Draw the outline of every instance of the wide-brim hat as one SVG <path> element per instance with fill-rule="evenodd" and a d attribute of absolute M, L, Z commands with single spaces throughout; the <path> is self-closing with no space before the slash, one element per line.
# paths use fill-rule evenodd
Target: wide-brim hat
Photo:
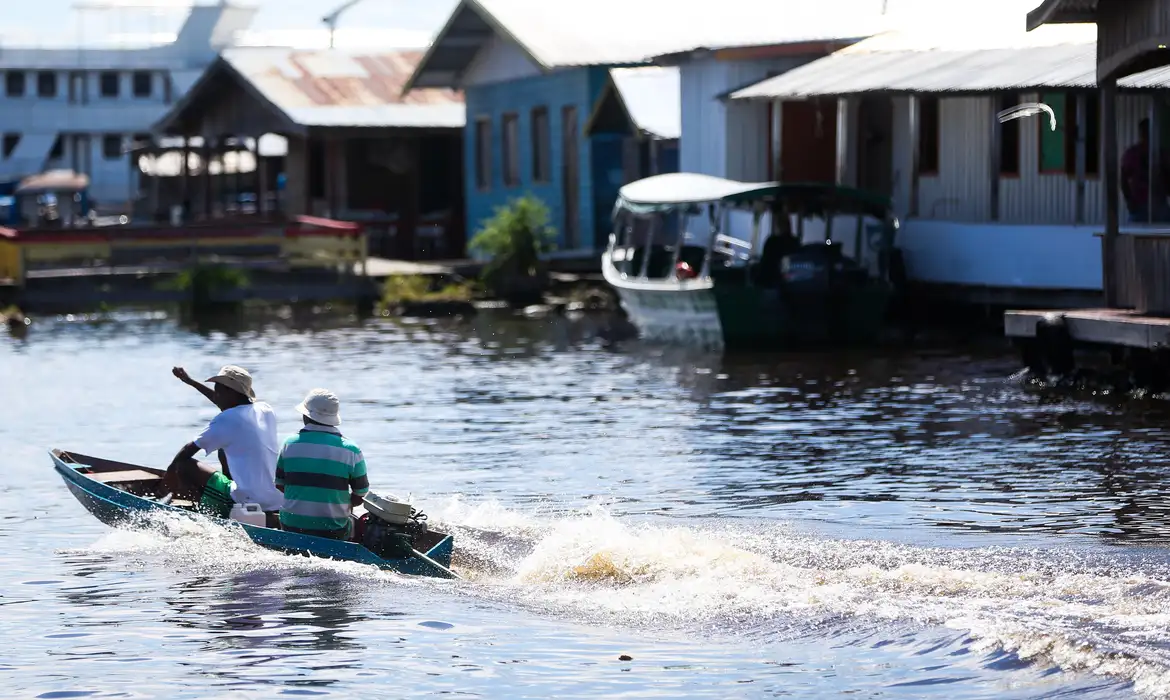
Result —
<path fill-rule="evenodd" d="M 206 382 L 220 384 L 249 398 L 256 398 L 252 386 L 252 377 L 247 371 L 240 367 L 232 365 L 226 365 L 220 369 L 216 375 L 206 380 Z"/>
<path fill-rule="evenodd" d="M 339 412 L 340 401 L 336 395 L 326 389 L 313 389 L 300 404 L 296 405 L 296 410 L 313 421 L 328 426 L 337 426 L 341 424 Z"/>

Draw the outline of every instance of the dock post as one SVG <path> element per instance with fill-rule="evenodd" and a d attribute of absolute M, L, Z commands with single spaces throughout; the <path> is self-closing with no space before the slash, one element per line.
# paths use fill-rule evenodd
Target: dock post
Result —
<path fill-rule="evenodd" d="M 1110 78 L 1101 82 L 1101 137 L 1104 141 L 1103 148 L 1104 191 L 1105 201 L 1105 227 L 1102 250 L 1102 278 L 1105 297 L 1106 308 L 1117 308 L 1117 283 L 1115 277 L 1115 260 L 1120 221 L 1119 199 L 1119 158 L 1117 136 L 1117 78 Z"/>

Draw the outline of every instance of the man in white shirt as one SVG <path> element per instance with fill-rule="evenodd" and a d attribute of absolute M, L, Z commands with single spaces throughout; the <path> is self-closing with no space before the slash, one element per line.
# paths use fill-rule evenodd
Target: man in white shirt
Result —
<path fill-rule="evenodd" d="M 203 513 L 214 517 L 227 518 L 234 503 L 257 503 L 266 512 L 274 514 L 282 508 L 283 496 L 275 486 L 276 463 L 279 447 L 275 413 L 267 403 L 255 400 L 250 373 L 239 367 L 228 364 L 206 382 L 210 387 L 191 380 L 183 368 L 173 368 L 175 376 L 198 390 L 222 410 L 196 438 L 181 449 L 167 470 L 167 483 L 174 494 L 196 502 Z M 218 451 L 223 471 L 196 461 L 194 457 L 201 450 L 208 454 Z"/>

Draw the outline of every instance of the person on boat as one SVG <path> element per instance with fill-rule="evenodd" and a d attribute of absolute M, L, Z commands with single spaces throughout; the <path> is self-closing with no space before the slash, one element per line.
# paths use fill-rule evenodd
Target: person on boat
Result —
<path fill-rule="evenodd" d="M 1150 160 L 1151 154 L 1150 131 L 1149 119 L 1144 119 L 1139 122 L 1138 133 L 1138 141 L 1125 151 L 1121 160 L 1121 188 L 1132 223 L 1137 223 L 1170 221 L 1170 205 L 1167 200 L 1167 184 L 1170 179 L 1170 153 L 1162 153 L 1160 167 L 1155 171 L 1151 183 Z"/>
<path fill-rule="evenodd" d="M 206 381 L 210 387 L 193 382 L 182 368 L 173 369 L 175 376 L 198 389 L 222 411 L 196 437 L 178 452 L 167 471 L 166 483 L 175 495 L 197 502 L 200 510 L 213 517 L 228 518 L 234 503 L 257 503 L 265 512 L 274 513 L 281 508 L 283 497 L 274 485 L 278 450 L 277 417 L 269 404 L 255 399 L 251 375 L 239 366 L 227 365 Z M 201 450 L 208 454 L 220 451 L 223 470 L 196 461 L 195 455 Z"/>
<path fill-rule="evenodd" d="M 369 489 L 365 459 L 358 445 L 341 434 L 340 401 L 336 395 L 326 389 L 313 389 L 295 409 L 303 415 L 304 428 L 284 443 L 277 460 L 275 485 L 285 494 L 280 514 L 282 530 L 341 540 L 350 540 L 353 531 L 352 508 L 361 504 Z"/>

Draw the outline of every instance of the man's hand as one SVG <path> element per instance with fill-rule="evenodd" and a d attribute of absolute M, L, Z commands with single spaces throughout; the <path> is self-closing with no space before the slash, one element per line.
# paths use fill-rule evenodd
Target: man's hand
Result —
<path fill-rule="evenodd" d="M 190 383 L 191 379 L 186 370 L 182 367 L 174 367 L 172 370 L 173 375 L 177 378 L 185 383 Z"/>

